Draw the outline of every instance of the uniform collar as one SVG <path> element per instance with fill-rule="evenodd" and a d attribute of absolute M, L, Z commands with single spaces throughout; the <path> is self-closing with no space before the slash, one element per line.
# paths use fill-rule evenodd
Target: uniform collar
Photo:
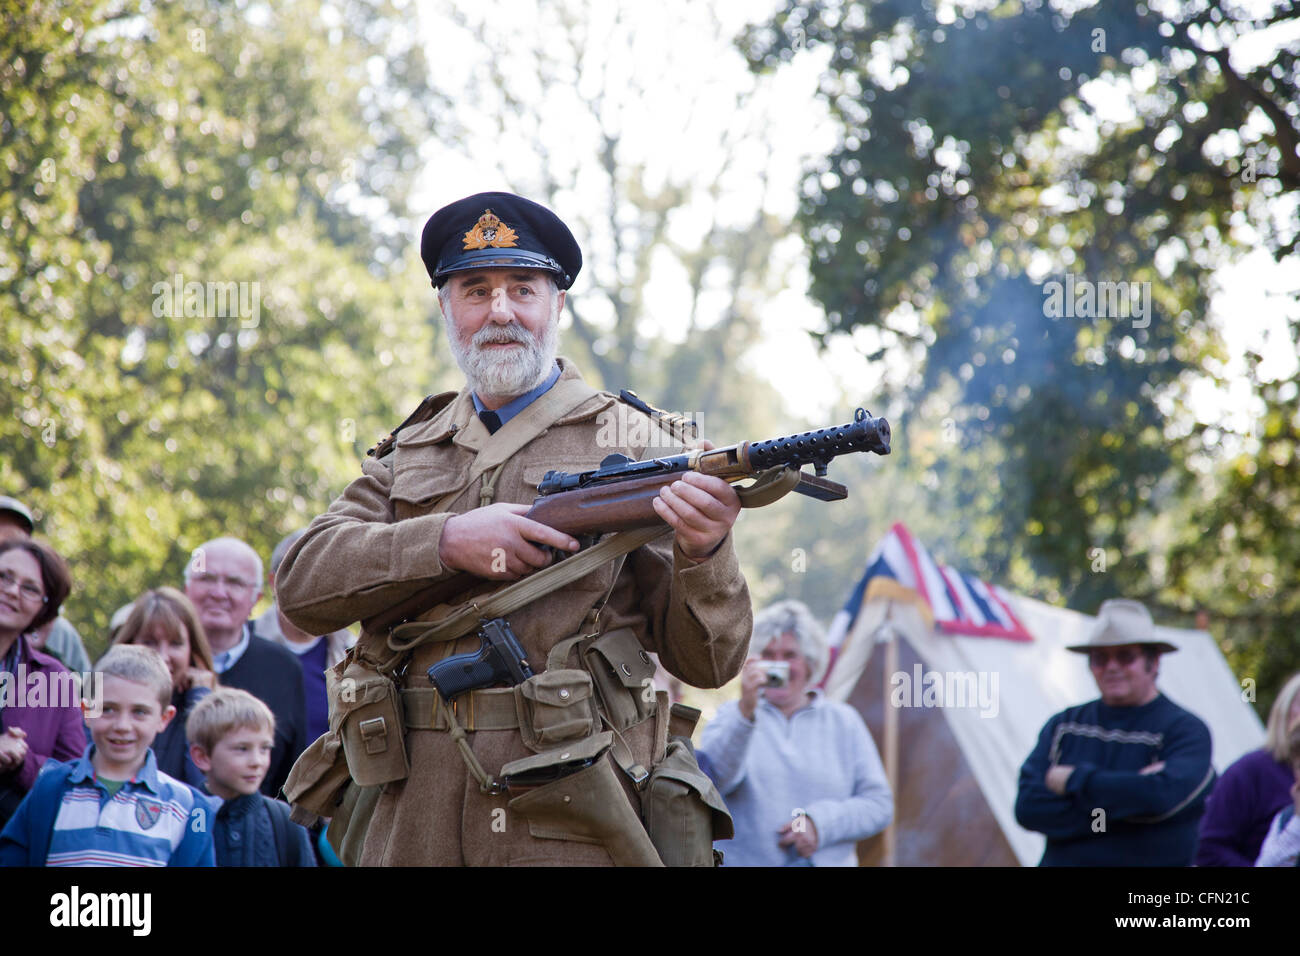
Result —
<path fill-rule="evenodd" d="M 495 411 L 502 426 L 517 414 L 552 387 L 560 377 L 561 371 L 558 363 L 554 363 L 550 373 L 542 383 L 528 392 L 513 399 Z M 477 414 L 483 412 L 485 407 L 476 392 L 470 394 Z"/>
<path fill-rule="evenodd" d="M 427 421 L 402 430 L 395 443 L 399 447 L 436 444 L 451 438 L 457 446 L 476 453 L 492 438 L 478 418 L 471 390 L 466 386 L 437 414 Z M 592 416 L 617 401 L 614 396 L 592 389 L 589 397 L 565 413 L 552 424 L 567 424 Z M 571 360 L 559 355 L 556 360 L 560 374 L 551 386 L 570 379 L 582 380 L 581 374 Z"/>

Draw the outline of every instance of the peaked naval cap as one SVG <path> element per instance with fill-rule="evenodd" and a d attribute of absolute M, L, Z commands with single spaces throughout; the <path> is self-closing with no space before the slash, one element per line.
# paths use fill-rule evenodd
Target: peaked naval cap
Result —
<path fill-rule="evenodd" d="M 436 287 L 441 287 L 450 274 L 471 269 L 516 267 L 542 270 L 551 273 L 560 289 L 569 289 L 583 264 L 581 251 L 569 228 L 546 207 L 514 194 L 502 192 L 484 192 L 467 197 L 442 208 L 427 221 L 422 234 L 421 257 Z"/>

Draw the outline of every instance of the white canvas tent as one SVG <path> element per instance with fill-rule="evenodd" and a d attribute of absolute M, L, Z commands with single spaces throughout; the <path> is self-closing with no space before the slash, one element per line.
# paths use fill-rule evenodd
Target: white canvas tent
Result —
<path fill-rule="evenodd" d="M 1036 864 L 1043 852 L 1043 836 L 1020 828 L 1013 816 L 1019 768 L 1034 746 L 1042 726 L 1053 713 L 1098 697 L 1085 657 L 1066 650 L 1066 645 L 1084 642 L 1093 618 L 998 589 L 994 598 L 1033 639 L 1015 640 L 948 633 L 935 623 L 935 610 L 920 589 L 907 588 L 904 572 L 867 581 L 858 613 L 844 639 L 826 686 L 827 696 L 856 705 L 871 728 L 899 797 L 894 831 L 883 842 L 879 862 L 920 863 L 972 862 Z M 1213 736 L 1213 764 L 1220 773 L 1237 758 L 1264 743 L 1264 729 L 1210 634 L 1159 626 L 1157 636 L 1180 649 L 1161 658 L 1158 688 L 1167 696 L 1205 721 Z M 990 815 L 1014 857 L 959 853 L 952 836 L 978 840 L 978 817 Z M 917 766 L 933 760 L 965 764 L 944 783 L 934 780 L 935 767 Z M 949 706 L 925 706 L 916 678 L 933 688 L 945 680 L 947 693 L 930 695 Z M 910 541 L 921 574 L 929 574 L 923 549 Z M 909 775 L 923 771 L 929 779 L 909 787 Z M 903 745 L 897 744 L 902 727 L 908 728 Z M 908 802 L 931 804 L 926 812 Z"/>

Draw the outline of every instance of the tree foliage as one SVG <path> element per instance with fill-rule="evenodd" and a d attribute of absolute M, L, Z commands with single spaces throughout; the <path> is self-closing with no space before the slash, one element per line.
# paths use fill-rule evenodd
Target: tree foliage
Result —
<path fill-rule="evenodd" d="M 1225 353 L 1207 316 L 1214 270 L 1245 249 L 1265 247 L 1280 261 L 1295 254 L 1300 176 L 1300 81 L 1295 42 L 1280 30 L 1300 17 L 1285 3 L 1259 15 L 1216 0 L 1165 4 L 952 3 L 941 0 L 795 0 L 739 41 L 756 70 L 772 69 L 807 48 L 828 57 L 822 87 L 840 131 L 839 145 L 805 178 L 800 219 L 811 247 L 812 293 L 827 307 L 827 335 L 856 330 L 882 358 L 909 357 L 917 370 L 899 396 L 903 408 L 943 417 L 955 440 L 937 464 L 944 488 L 960 487 L 955 521 L 982 529 L 959 544 L 986 574 L 1062 594 L 1071 605 L 1091 612 L 1103 598 L 1120 593 L 1166 603 L 1166 613 L 1208 608 L 1233 617 L 1245 613 L 1277 666 L 1249 671 L 1268 683 L 1300 661 L 1292 643 L 1296 610 L 1278 599 L 1277 583 L 1297 574 L 1294 549 L 1276 534 L 1298 517 L 1292 454 L 1300 422 L 1292 382 L 1259 393 L 1268 406 L 1255 453 L 1236 458 L 1213 444 L 1223 433 L 1190 423 L 1185 390 L 1193 377 L 1211 376 Z M 1083 316 L 1052 308 L 1050 283 L 1109 282 L 1150 284 L 1150 310 L 1096 309 Z M 1239 40 L 1278 37 L 1267 56 L 1249 61 Z M 1110 573 L 1096 574 L 1096 555 L 1108 556 Z M 1262 563 L 1274 585 L 1252 578 Z M 1252 668 L 1267 654 L 1236 658 Z"/>
<path fill-rule="evenodd" d="M 757 408 L 779 413 L 779 401 L 738 361 L 760 335 L 759 305 L 783 285 L 777 246 L 792 230 L 771 205 L 767 167 L 778 145 L 764 132 L 768 85 L 749 75 L 715 12 L 705 5 L 678 2 L 655 7 L 581 0 L 541 3 L 518 0 L 492 9 L 445 1 L 424 11 L 439 22 L 441 40 L 458 51 L 455 66 L 443 78 L 456 105 L 459 136 L 444 149 L 448 157 L 471 156 L 477 169 L 557 210 L 581 240 L 585 267 L 569 299 L 562 345 L 594 383 L 611 389 L 633 387 L 651 402 L 699 414 L 712 437 L 763 418 Z M 517 17 L 519 30 L 499 29 L 502 14 Z M 635 63 L 661 54 L 653 75 Z M 679 126 L 661 125 L 666 112 Z M 666 290 L 686 291 L 669 299 Z"/>
<path fill-rule="evenodd" d="M 112 610 L 147 587 L 177 582 L 191 548 L 220 533 L 242 537 L 266 554 L 282 534 L 306 523 L 355 475 L 357 455 L 427 389 L 431 354 L 427 324 L 434 300 L 410 266 L 403 201 L 439 105 L 426 84 L 427 65 L 384 3 L 66 2 L 7 5 L 0 62 L 0 224 L 0 337 L 7 388 L 0 390 L 0 487 L 32 506 L 41 532 L 69 557 L 77 580 L 69 615 L 98 646 Z"/>

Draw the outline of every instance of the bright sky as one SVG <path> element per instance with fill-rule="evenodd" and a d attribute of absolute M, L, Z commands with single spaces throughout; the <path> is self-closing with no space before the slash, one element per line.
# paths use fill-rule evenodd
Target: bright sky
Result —
<path fill-rule="evenodd" d="M 451 150 L 432 143 L 415 205 L 430 210 L 476 191 L 507 188 L 507 179 L 524 192 L 542 162 L 575 202 L 594 207 L 602 199 L 603 179 L 591 170 L 600 145 L 599 131 L 579 100 L 601 93 L 594 67 L 606 64 L 605 120 L 621 134 L 622 158 L 637 157 L 643 166 L 640 182 L 650 190 L 672 181 L 716 188 L 716 208 L 723 221 L 747 222 L 757 201 L 773 215 L 788 217 L 795 211 L 801 172 L 810 158 L 825 155 L 837 140 L 825 103 L 814 94 L 824 58 L 810 50 L 773 76 L 756 81 L 730 40 L 745 22 L 763 21 L 776 4 L 728 0 L 707 4 L 683 0 L 665 0 L 657 4 L 596 3 L 587 21 L 593 37 L 618 49 L 584 47 L 583 75 L 540 105 L 517 110 L 496 102 L 482 112 L 510 116 L 504 132 L 482 115 L 465 115 L 470 141 Z M 783 287 L 758 305 L 766 334 L 747 354 L 747 362 L 786 396 L 791 412 L 816 421 L 846 414 L 845 402 L 871 405 L 879 373 L 863 360 L 863 335 L 838 338 L 826 353 L 818 354 L 806 332 L 822 325 L 822 309 L 807 297 L 806 255 L 799 239 L 781 245 L 773 270 L 785 271 Z M 1262 370 L 1271 377 L 1293 375 L 1297 359 L 1287 336 L 1282 292 L 1295 290 L 1296 280 L 1261 251 L 1222 271 L 1212 308 L 1232 357 L 1227 372 L 1240 376 L 1243 351 L 1253 347 L 1269 356 Z M 436 89 L 449 89 L 488 70 L 481 44 L 446 19 L 449 4 L 469 17 L 481 16 L 482 5 L 419 3 Z M 500 0 L 492 4 L 490 24 L 510 30 L 490 36 L 527 45 L 540 30 L 560 64 L 571 58 L 553 24 L 554 8 L 531 0 Z M 678 269 L 665 256 L 652 277 L 651 321 L 654 333 L 672 339 L 681 337 L 687 292 Z M 1192 391 L 1198 418 L 1229 416 L 1240 431 L 1249 430 L 1249 390 L 1243 381 L 1226 395 L 1205 383 Z M 669 237 L 689 245 L 709 210 L 696 203 L 674 221 Z M 536 68 L 507 50 L 495 65 L 507 74 Z M 598 279 L 585 269 L 573 292 L 580 296 Z M 1268 54 L 1256 43 L 1239 55 L 1252 59 Z M 578 236 L 585 245 L 609 242 L 608 235 Z M 550 154 L 543 160 L 530 145 L 540 137 Z M 717 32 L 708 21 L 711 11 L 724 26 Z M 1121 114 L 1125 105 L 1112 95 L 1110 107 Z M 720 309 L 726 297 L 718 294 L 711 306 Z M 1106 91 L 1093 89 L 1096 100 L 1106 100 Z"/>

